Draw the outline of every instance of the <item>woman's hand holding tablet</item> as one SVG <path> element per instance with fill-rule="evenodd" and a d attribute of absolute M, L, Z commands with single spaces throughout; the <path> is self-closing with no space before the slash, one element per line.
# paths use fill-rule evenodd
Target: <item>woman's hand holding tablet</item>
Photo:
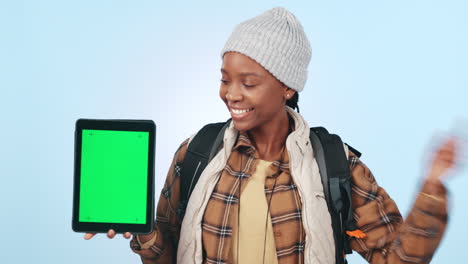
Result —
<path fill-rule="evenodd" d="M 110 238 L 111 239 L 115 237 L 116 233 L 113 229 L 110 229 L 107 233 L 108 238 Z M 98 233 L 86 233 L 84 237 L 84 239 L 88 240 L 95 236 Z M 125 232 L 124 234 L 123 232 L 123 237 L 127 239 L 130 239 L 132 235 L 130 232 Z M 146 236 L 151 237 L 151 235 L 140 235 L 140 238 L 144 238 Z"/>

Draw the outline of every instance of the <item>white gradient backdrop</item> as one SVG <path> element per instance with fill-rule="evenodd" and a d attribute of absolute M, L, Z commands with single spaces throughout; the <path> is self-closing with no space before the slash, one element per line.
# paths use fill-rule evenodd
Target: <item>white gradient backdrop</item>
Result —
<path fill-rule="evenodd" d="M 434 134 L 451 130 L 457 117 L 468 118 L 468 51 L 468 4 L 464 1 L 347 1 L 188 1 L 0 1 L 0 8 L 0 189 L 0 263 L 139 263 L 139 257 L 130 251 L 127 240 L 121 237 L 109 241 L 103 234 L 86 242 L 81 233 L 74 233 L 71 228 L 73 168 L 73 137 L 75 120 L 79 118 L 120 118 L 153 119 L 158 126 L 156 158 L 156 191 L 160 190 L 174 152 L 180 143 L 206 123 L 226 120 L 229 115 L 218 95 L 221 61 L 219 52 L 236 24 L 278 5 L 286 7 L 299 18 L 312 44 L 313 54 L 306 88 L 300 95 L 300 110 L 311 126 L 323 125 L 363 153 L 362 159 L 373 172 L 378 181 L 396 201 L 405 216 L 414 198 Z M 432 263 L 458 263 L 466 258 L 468 173 L 464 171 L 448 183 L 452 197 L 449 229 Z M 365 263 L 359 255 L 353 254 L 349 263 Z"/>

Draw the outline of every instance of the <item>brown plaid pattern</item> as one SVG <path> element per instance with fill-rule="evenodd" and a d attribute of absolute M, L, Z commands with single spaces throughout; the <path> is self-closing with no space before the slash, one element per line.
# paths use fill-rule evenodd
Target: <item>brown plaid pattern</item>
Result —
<path fill-rule="evenodd" d="M 446 227 L 447 219 L 447 213 L 446 188 L 440 183 L 426 182 L 417 196 L 412 209 L 404 222 L 396 205 L 384 189 L 378 186 L 372 173 L 351 151 L 349 161 L 353 179 L 352 194 L 354 217 L 359 228 L 366 233 L 367 237 L 363 239 L 354 238 L 350 241 L 352 249 L 358 252 L 370 263 L 376 264 L 391 263 L 429 263 L 441 239 Z M 431 197 L 426 194 L 430 194 L 438 198 Z"/>
<path fill-rule="evenodd" d="M 391 263 L 429 263 L 441 239 L 446 227 L 447 215 L 446 188 L 440 183 L 426 182 L 417 196 L 413 207 L 404 222 L 396 205 L 386 192 L 376 182 L 371 172 L 354 153 L 349 152 L 349 164 L 352 175 L 352 196 L 355 220 L 359 228 L 366 233 L 367 237 L 362 239 L 352 238 L 351 243 L 352 249 L 360 254 L 370 263 L 376 264 Z M 202 234 L 204 263 L 230 263 L 232 243 L 231 237 L 236 228 L 233 224 L 233 214 L 237 214 L 240 189 L 255 169 L 258 155 L 246 134 L 240 134 L 231 154 L 207 205 L 202 223 Z M 272 220 L 278 259 L 278 263 L 305 263 L 303 254 L 305 239 L 305 234 L 302 226 L 301 203 L 296 186 L 291 178 L 287 151 L 283 151 L 270 168 L 270 173 L 265 182 L 265 193 L 267 201 L 271 200 L 270 212 Z M 158 203 L 156 225 L 157 239 L 153 246 L 146 250 L 139 250 L 135 237 L 130 243 L 133 251 L 141 255 L 143 263 L 176 263 L 176 254 L 181 222 L 176 216 L 179 194 L 180 165 L 185 155 L 188 139 L 179 148 L 175 155 Z"/>
<path fill-rule="evenodd" d="M 248 179 L 254 172 L 258 161 L 258 154 L 246 134 L 240 134 L 237 142 L 213 192 L 206 208 L 202 224 L 202 237 L 204 253 L 206 263 L 214 263 L 218 264 L 229 263 L 231 259 L 232 239 L 232 232 L 237 229 L 234 216 L 238 214 L 240 189 L 245 186 Z M 268 175 L 265 181 L 265 193 L 267 201 L 270 201 L 270 212 L 275 240 L 278 259 L 278 263 L 303 263 L 303 255 L 305 236 L 302 225 L 301 203 L 297 189 L 292 180 L 289 169 L 289 162 L 287 151 L 283 151 L 275 160 L 270 167 Z"/>

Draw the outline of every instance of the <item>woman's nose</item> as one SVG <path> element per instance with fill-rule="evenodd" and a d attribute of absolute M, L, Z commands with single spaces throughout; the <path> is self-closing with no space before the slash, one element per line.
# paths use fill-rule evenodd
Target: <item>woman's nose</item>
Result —
<path fill-rule="evenodd" d="M 242 100 L 243 97 L 241 91 L 237 88 L 233 86 L 232 86 L 230 87 L 229 87 L 226 95 L 226 99 L 230 101 L 238 101 Z"/>

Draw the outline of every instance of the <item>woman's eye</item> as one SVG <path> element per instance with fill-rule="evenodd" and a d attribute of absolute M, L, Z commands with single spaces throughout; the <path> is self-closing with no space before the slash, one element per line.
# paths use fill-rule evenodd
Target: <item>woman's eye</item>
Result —
<path fill-rule="evenodd" d="M 255 86 L 256 85 L 249 85 L 244 83 L 243 85 L 248 88 L 251 88 Z M 220 81 L 224 84 L 227 84 L 229 81 L 221 79 Z"/>

